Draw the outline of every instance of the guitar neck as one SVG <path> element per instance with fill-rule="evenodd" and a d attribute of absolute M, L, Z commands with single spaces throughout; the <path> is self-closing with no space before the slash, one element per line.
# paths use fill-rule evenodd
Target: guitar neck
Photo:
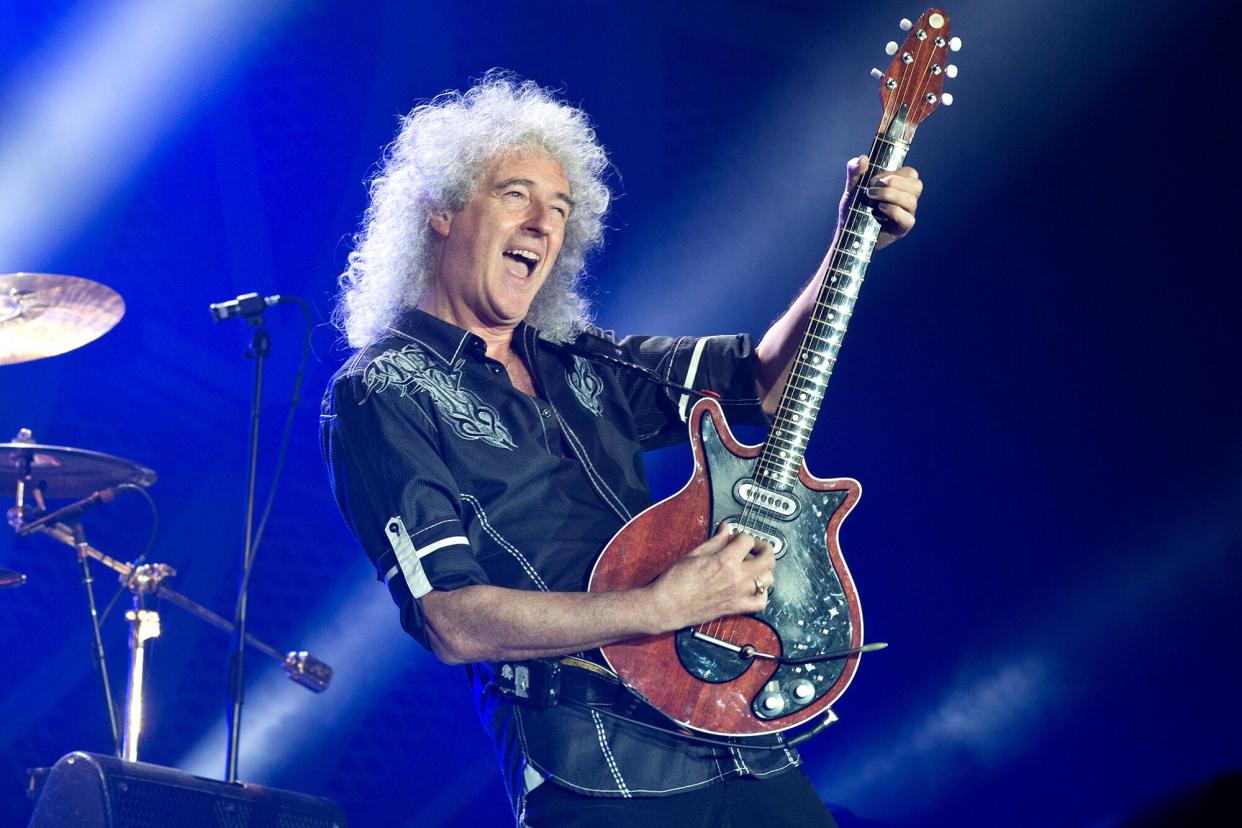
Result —
<path fill-rule="evenodd" d="M 790 491 L 797 483 L 805 451 L 880 231 L 866 188 L 873 177 L 894 171 L 902 166 L 917 126 L 941 104 L 952 104 L 952 95 L 943 91 L 943 79 L 956 76 L 956 67 L 947 62 L 948 52 L 960 49 L 960 38 L 949 38 L 949 18 L 940 8 L 928 8 L 915 22 L 903 21 L 902 28 L 910 32 L 903 44 L 889 43 L 886 52 L 894 57 L 886 71 L 872 70 L 880 85 L 880 95 L 884 109 L 876 139 L 869 154 L 868 173 L 851 195 L 840 231 L 824 261 L 822 279 L 806 331 L 793 363 L 769 436 L 760 453 L 754 476 L 756 485 L 778 491 Z"/>
<path fill-rule="evenodd" d="M 910 145 L 899 138 L 902 118 L 894 118 L 885 132 L 877 135 L 869 156 L 868 174 L 851 195 L 840 231 L 826 257 L 821 284 L 801 345 L 796 355 L 767 440 L 757 463 L 755 479 L 759 485 L 782 491 L 789 490 L 797 481 L 802 460 L 866 272 L 880 232 L 880 226 L 864 193 L 872 177 L 896 170 L 903 164 Z"/>

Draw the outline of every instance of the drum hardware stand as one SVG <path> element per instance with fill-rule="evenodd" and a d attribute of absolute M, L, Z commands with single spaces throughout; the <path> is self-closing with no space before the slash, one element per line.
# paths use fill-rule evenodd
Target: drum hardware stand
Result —
<path fill-rule="evenodd" d="M 226 632 L 235 633 L 235 626 L 219 615 L 169 587 L 166 580 L 176 573 L 171 566 L 156 563 L 136 565 L 115 559 L 89 544 L 75 516 L 88 507 L 111 500 L 114 492 L 106 486 L 74 504 L 49 513 L 45 506 L 42 485 L 34 485 L 30 458 L 36 454 L 55 457 L 62 471 L 92 452 L 33 443 L 29 429 L 22 429 L 12 446 L 19 445 L 19 473 L 16 477 L 16 505 L 7 510 L 7 520 L 19 537 L 40 533 L 74 549 L 81 565 L 93 630 L 92 657 L 102 680 L 117 757 L 136 762 L 141 726 L 147 643 L 161 634 L 159 613 L 145 608 L 146 595 L 156 595 Z M 94 598 L 90 558 L 119 574 L 119 581 L 133 592 L 133 607 L 126 615 L 130 623 L 130 655 L 123 742 L 108 677 L 99 619 Z M 281 664 L 290 679 L 316 693 L 329 687 L 333 669 L 304 650 L 285 653 L 246 633 L 243 642 Z M 71 521 L 57 519 L 74 515 Z M 129 462 L 107 458 L 120 464 Z"/>
<path fill-rule="evenodd" d="M 85 559 L 92 558 L 119 574 L 121 582 L 134 589 L 136 583 L 143 594 L 154 594 L 226 632 L 234 632 L 234 627 L 229 621 L 169 587 L 163 580 L 176 572 L 163 564 L 130 565 L 111 557 L 85 542 L 77 543 L 74 529 L 62 522 L 43 526 L 37 531 L 78 550 L 88 579 L 90 574 Z M 321 692 L 329 686 L 332 676 L 331 667 L 305 651 L 281 652 L 266 642 L 247 634 L 245 640 L 246 644 L 281 664 L 289 678 L 296 683 L 315 692 Z M 159 634 L 159 618 L 155 611 L 136 608 L 126 614 L 131 621 L 131 648 L 137 637 L 142 645 Z M 130 693 L 127 704 L 125 730 L 127 735 L 141 724 L 129 720 L 131 712 L 128 702 L 132 698 L 133 688 L 138 686 L 138 716 L 142 705 L 140 682 L 131 674 L 127 683 Z M 142 618 L 140 612 L 146 614 L 147 631 L 141 630 Z M 132 747 L 136 754 L 136 736 L 132 741 Z M 131 649 L 131 669 L 134 665 L 133 649 Z M 10 510 L 10 523 L 13 523 L 14 510 Z M 111 704 L 111 691 L 107 688 L 108 699 Z M 152 573 L 159 570 L 158 578 Z M 98 663 L 103 665 L 102 654 Z M 139 603 L 137 593 L 134 602 Z"/>
<path fill-rule="evenodd" d="M 121 581 L 133 592 L 133 605 L 125 616 L 130 625 L 129 648 L 130 652 L 125 711 L 125 726 L 122 747 L 122 758 L 128 761 L 138 761 L 138 744 L 142 727 L 144 685 L 147 642 L 160 636 L 160 616 L 156 610 L 149 610 L 144 607 L 146 594 L 156 591 L 164 578 L 175 575 L 175 569 L 164 564 L 144 564 L 133 568 L 128 576 L 122 576 Z"/>
<path fill-rule="evenodd" d="M 94 591 L 85 537 L 80 523 L 75 521 L 72 525 L 58 524 L 66 534 L 62 541 L 76 550 L 86 595 L 92 635 L 92 662 L 102 683 L 114 754 L 119 757 L 121 753 L 121 743 L 116 710 L 112 694 Z M 19 531 L 25 515 L 35 509 L 41 513 L 46 511 L 41 487 L 31 485 L 31 458 L 22 458 L 20 471 L 16 481 L 15 506 L 6 511 L 8 522 Z M 31 430 L 23 428 L 16 434 L 15 442 L 33 442 Z M 28 488 L 35 503 L 33 509 L 25 503 Z"/>
<path fill-rule="evenodd" d="M 70 543 L 76 550 L 82 574 L 82 582 L 85 588 L 92 632 L 92 659 L 102 683 L 115 755 L 121 756 L 121 742 L 119 737 L 117 715 L 112 693 L 101 632 L 101 625 L 94 596 L 93 579 L 89 564 L 89 558 L 85 550 L 87 546 L 82 527 L 80 522 L 75 522 L 70 526 L 60 525 L 68 530 Z"/>

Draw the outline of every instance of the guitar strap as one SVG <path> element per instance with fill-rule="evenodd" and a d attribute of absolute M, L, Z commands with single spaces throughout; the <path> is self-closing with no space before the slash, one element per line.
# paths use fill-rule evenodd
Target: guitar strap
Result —
<path fill-rule="evenodd" d="M 590 360 L 635 372 L 651 383 L 679 393 L 684 399 L 688 394 L 697 398 L 711 397 L 722 404 L 752 404 L 755 399 L 728 399 L 711 390 L 701 390 L 662 379 L 657 373 L 645 367 L 621 358 L 621 350 L 616 344 L 605 338 L 589 333 L 582 333 L 574 342 L 558 343 L 561 348 Z M 682 409 L 686 408 L 683 400 Z"/>

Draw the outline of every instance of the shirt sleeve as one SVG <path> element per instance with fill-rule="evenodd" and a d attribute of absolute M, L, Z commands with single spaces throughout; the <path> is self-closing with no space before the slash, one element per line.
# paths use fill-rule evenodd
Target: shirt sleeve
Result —
<path fill-rule="evenodd" d="M 455 479 L 441 457 L 436 424 L 416 399 L 394 386 L 370 393 L 356 374 L 339 377 L 326 394 L 321 421 L 321 446 L 336 498 L 348 525 L 376 567 L 378 579 L 384 580 L 401 612 L 402 628 L 430 649 L 424 617 L 418 600 L 432 590 L 450 590 L 473 584 L 488 584 L 488 578 L 476 560 L 461 518 L 462 510 Z"/>
<path fill-rule="evenodd" d="M 771 424 L 757 393 L 756 374 L 757 364 L 753 339 L 749 334 L 694 337 L 631 336 L 618 340 L 609 332 L 592 331 L 591 335 L 611 343 L 620 359 L 645 367 L 665 382 L 707 392 L 717 397 L 730 423 L 763 426 Z M 618 379 L 633 411 L 638 439 L 644 451 L 685 441 L 687 433 L 684 425 L 699 396 L 657 384 L 641 372 L 618 370 Z"/>

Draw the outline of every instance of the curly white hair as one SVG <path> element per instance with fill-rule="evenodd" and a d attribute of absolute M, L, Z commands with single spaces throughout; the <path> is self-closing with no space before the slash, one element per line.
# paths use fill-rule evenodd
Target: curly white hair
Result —
<path fill-rule="evenodd" d="M 508 72 L 492 70 L 466 92 L 446 92 L 404 115 L 396 140 L 388 147 L 369 185 L 370 200 L 345 270 L 339 277 L 340 290 L 333 318 L 353 348 L 361 348 L 381 334 L 403 310 L 417 305 L 431 277 L 434 247 L 428 212 L 441 209 L 460 210 L 475 194 L 491 161 L 508 154 L 528 150 L 545 152 L 561 164 L 568 179 L 575 205 L 567 222 L 562 250 L 550 275 L 533 302 L 526 320 L 554 342 L 570 339 L 589 323 L 589 306 L 579 291 L 587 254 L 602 244 L 604 218 L 612 196 L 604 179 L 609 163 L 586 113 L 532 81 L 520 81 Z"/>

